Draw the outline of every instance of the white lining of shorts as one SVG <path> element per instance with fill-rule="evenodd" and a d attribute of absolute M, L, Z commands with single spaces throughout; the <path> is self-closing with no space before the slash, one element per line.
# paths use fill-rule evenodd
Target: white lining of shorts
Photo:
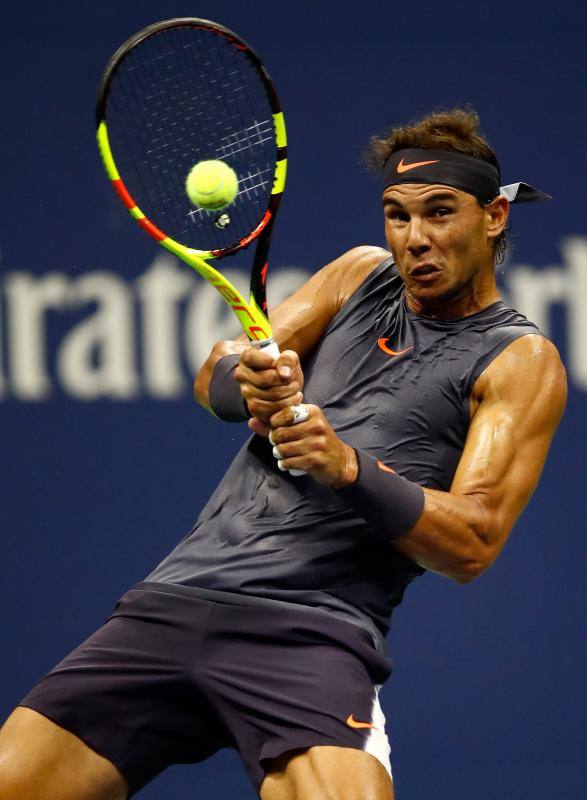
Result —
<path fill-rule="evenodd" d="M 374 756 L 383 766 L 393 782 L 393 778 L 390 760 L 390 754 L 391 750 L 388 738 L 385 729 L 386 720 L 380 705 L 379 698 L 379 694 L 380 686 L 375 686 L 375 696 L 373 702 L 370 721 L 375 727 L 371 729 L 364 745 L 363 750 Z"/>

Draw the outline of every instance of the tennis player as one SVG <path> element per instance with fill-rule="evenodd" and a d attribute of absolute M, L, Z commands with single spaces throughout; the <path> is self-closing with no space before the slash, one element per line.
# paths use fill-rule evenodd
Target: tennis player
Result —
<path fill-rule="evenodd" d="M 479 133 L 476 114 L 459 110 L 434 114 L 372 141 L 371 156 L 380 173 L 388 252 L 375 247 L 358 247 L 328 265 L 274 312 L 272 322 L 282 354 L 276 361 L 241 342 L 218 343 L 195 381 L 196 399 L 224 420 L 247 420 L 255 435 L 243 447 L 189 533 L 151 575 L 123 596 L 107 623 L 52 670 L 21 702 L 0 732 L 0 800 L 123 800 L 172 763 L 201 761 L 223 747 L 236 748 L 262 800 L 390 800 L 394 797 L 387 735 L 377 693 L 392 669 L 384 644 L 392 609 L 399 604 L 408 583 L 428 569 L 464 584 L 482 574 L 497 557 L 536 486 L 566 398 L 565 373 L 555 348 L 527 319 L 501 302 L 493 269 L 502 256 L 510 203 L 546 197 L 523 182 L 502 187 L 496 156 Z"/>

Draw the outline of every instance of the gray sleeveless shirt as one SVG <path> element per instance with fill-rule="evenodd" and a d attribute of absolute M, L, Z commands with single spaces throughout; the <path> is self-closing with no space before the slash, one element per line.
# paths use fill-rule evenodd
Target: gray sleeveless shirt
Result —
<path fill-rule="evenodd" d="M 304 364 L 306 402 L 320 406 L 339 437 L 348 444 L 373 455 L 405 477 L 425 487 L 449 491 L 469 428 L 471 390 L 478 376 L 507 345 L 521 336 L 540 333 L 532 323 L 500 301 L 468 317 L 440 321 L 411 313 L 405 304 L 402 281 L 389 259 L 372 272 L 329 325 L 317 347 Z M 278 470 L 267 440 L 253 435 L 243 446 L 200 515 L 193 529 L 146 580 L 190 588 L 196 593 L 228 592 L 321 608 L 368 628 L 376 638 L 386 635 L 392 609 L 400 603 L 408 582 L 425 571 L 378 537 L 360 515 L 338 493 L 306 476 L 296 478 Z"/>

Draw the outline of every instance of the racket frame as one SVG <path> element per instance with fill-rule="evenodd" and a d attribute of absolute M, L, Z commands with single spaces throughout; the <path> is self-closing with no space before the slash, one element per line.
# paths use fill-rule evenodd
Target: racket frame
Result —
<path fill-rule="evenodd" d="M 218 291 L 236 316 L 251 343 L 258 347 L 274 346 L 271 326 L 267 317 L 266 283 L 270 238 L 276 214 L 285 185 L 287 169 L 287 137 L 284 118 L 274 86 L 261 60 L 248 44 L 231 30 L 215 22 L 198 18 L 182 17 L 155 23 L 136 33 L 118 48 L 107 64 L 99 89 L 96 110 L 97 143 L 106 171 L 115 191 L 137 224 L 158 243 L 196 271 Z M 109 86 L 119 66 L 129 53 L 147 38 L 160 32 L 177 27 L 189 27 L 211 31 L 225 38 L 247 56 L 253 64 L 262 80 L 271 106 L 277 152 L 270 200 L 264 215 L 256 227 L 244 237 L 223 248 L 212 250 L 199 250 L 185 246 L 166 234 L 143 213 L 127 189 L 118 171 L 110 144 L 106 119 L 106 108 Z M 218 270 L 211 265 L 210 261 L 232 255 L 246 248 L 253 242 L 257 242 L 251 274 L 250 293 L 248 302 L 234 285 Z M 277 346 L 270 348 L 278 355 Z"/>

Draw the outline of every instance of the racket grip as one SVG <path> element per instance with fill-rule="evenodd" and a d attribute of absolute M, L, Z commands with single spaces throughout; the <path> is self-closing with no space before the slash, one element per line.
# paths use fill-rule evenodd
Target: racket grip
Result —
<path fill-rule="evenodd" d="M 251 342 L 252 346 L 267 353 L 275 359 L 279 356 L 280 352 L 277 343 L 272 339 L 267 339 L 265 340 Z M 306 474 L 303 470 L 295 469 L 286 470 L 293 476 L 301 476 Z M 275 457 L 279 462 L 279 459 L 276 455 Z"/>
<path fill-rule="evenodd" d="M 252 341 L 251 344 L 253 347 L 267 353 L 275 359 L 279 356 L 280 352 L 277 343 L 272 338 L 259 341 Z"/>

